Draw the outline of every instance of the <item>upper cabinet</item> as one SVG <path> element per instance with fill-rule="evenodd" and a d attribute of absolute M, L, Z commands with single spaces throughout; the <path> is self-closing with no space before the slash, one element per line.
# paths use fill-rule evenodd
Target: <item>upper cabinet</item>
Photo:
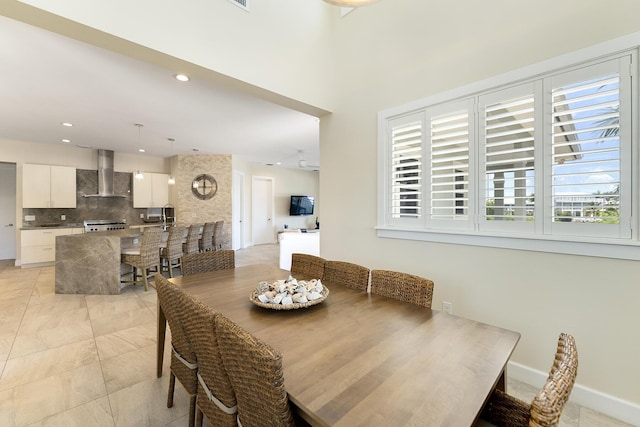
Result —
<path fill-rule="evenodd" d="M 168 174 L 154 173 L 144 172 L 144 178 L 140 180 L 134 178 L 133 183 L 133 208 L 162 207 L 169 203 Z"/>
<path fill-rule="evenodd" d="M 29 164 L 23 164 L 22 187 L 23 208 L 76 208 L 76 167 Z"/>

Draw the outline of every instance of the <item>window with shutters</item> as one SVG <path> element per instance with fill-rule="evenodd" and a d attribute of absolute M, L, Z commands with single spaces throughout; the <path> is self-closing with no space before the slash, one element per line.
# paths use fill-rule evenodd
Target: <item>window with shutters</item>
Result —
<path fill-rule="evenodd" d="M 378 235 L 429 240 L 424 233 L 438 233 L 437 241 L 447 241 L 447 233 L 457 236 L 454 240 L 461 241 L 460 235 L 570 242 L 640 245 L 640 234 L 634 231 L 634 214 L 640 211 L 640 196 L 631 193 L 632 183 L 640 181 L 640 168 L 634 166 L 632 146 L 638 147 L 637 135 L 632 132 L 637 124 L 631 113 L 638 94 L 632 78 L 637 67 L 637 50 L 630 50 L 604 59 L 572 65 L 514 83 L 491 87 L 449 100 L 440 95 L 432 105 L 427 102 L 419 108 L 412 102 L 410 112 L 403 112 L 401 107 L 380 115 L 381 193 Z M 404 231 L 393 236 L 393 230 Z"/>

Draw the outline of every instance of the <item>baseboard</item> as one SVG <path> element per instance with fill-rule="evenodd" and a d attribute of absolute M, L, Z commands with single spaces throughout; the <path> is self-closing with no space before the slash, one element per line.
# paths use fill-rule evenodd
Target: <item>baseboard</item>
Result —
<path fill-rule="evenodd" d="M 584 386 L 576 383 L 573 388 L 570 398 L 570 401 L 602 413 L 614 418 L 636 426 L 640 426 L 640 405 L 635 404 Z M 549 372 L 542 372 L 514 362 L 508 362 L 507 375 L 512 378 L 538 388 L 542 387 L 546 381 Z"/>

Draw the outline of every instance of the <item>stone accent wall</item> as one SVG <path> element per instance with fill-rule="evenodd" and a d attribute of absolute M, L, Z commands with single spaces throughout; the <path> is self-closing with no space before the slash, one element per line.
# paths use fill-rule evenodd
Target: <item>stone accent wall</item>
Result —
<path fill-rule="evenodd" d="M 187 226 L 191 224 L 203 224 L 207 222 L 224 221 L 222 242 L 225 249 L 231 249 L 232 191 L 232 155 L 214 155 L 199 154 L 195 155 L 177 155 L 177 170 L 173 171 L 177 180 L 173 190 L 178 225 Z M 199 174 L 209 174 L 215 178 L 218 188 L 214 197 L 208 200 L 202 200 L 194 196 L 191 189 L 193 179 Z"/>

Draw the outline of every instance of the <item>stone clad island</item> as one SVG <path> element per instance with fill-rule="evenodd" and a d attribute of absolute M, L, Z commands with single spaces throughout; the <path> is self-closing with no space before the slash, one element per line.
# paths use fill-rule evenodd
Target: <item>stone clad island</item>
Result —
<path fill-rule="evenodd" d="M 112 295 L 119 294 L 122 287 L 121 280 L 121 267 L 121 250 L 136 246 L 143 232 L 143 228 L 128 228 L 130 229 L 59 236 L 56 237 L 55 294 L 93 294 Z"/>

